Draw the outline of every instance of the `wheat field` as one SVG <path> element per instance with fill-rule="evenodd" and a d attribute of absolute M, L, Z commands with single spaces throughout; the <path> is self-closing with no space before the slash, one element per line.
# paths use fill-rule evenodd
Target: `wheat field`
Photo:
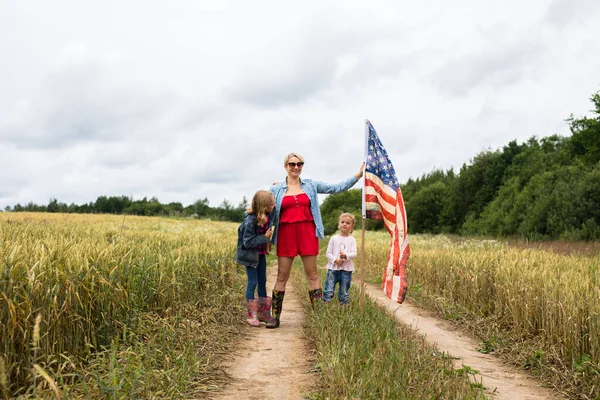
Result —
<path fill-rule="evenodd" d="M 220 389 L 228 378 L 219 367 L 219 359 L 227 355 L 228 343 L 243 330 L 243 287 L 246 275 L 234 261 L 237 223 L 129 216 L 28 213 L 0 213 L 0 398 L 189 398 Z M 412 255 L 408 263 L 409 300 L 473 331 L 481 339 L 481 352 L 494 352 L 533 373 L 572 398 L 592 399 L 600 396 L 600 260 L 598 256 L 564 255 L 538 249 L 513 247 L 496 240 L 469 240 L 438 235 L 412 235 L 411 240 Z M 380 282 L 391 240 L 386 232 L 367 232 L 365 244 L 365 276 L 369 282 Z"/>
<path fill-rule="evenodd" d="M 421 306 L 437 311 L 440 315 L 472 330 L 481 339 L 481 352 L 495 352 L 519 367 L 530 371 L 572 398 L 596 399 L 600 394 L 600 255 L 564 255 L 538 248 L 521 248 L 496 240 L 478 240 L 435 235 L 414 235 L 410 237 L 412 254 L 408 264 L 409 298 Z M 365 274 L 371 282 L 381 282 L 382 266 L 386 264 L 390 241 L 389 234 L 382 232 L 369 232 L 365 241 Z"/>
<path fill-rule="evenodd" d="M 16 213 L 0 213 L 0 259 L 2 264 L 0 283 L 0 392 L 4 398 L 23 397 L 69 396 L 122 398 L 127 397 L 160 398 L 188 392 L 209 390 L 224 377 L 214 373 L 213 359 L 223 346 L 222 335 L 238 329 L 239 296 L 242 279 L 234 262 L 236 224 L 229 223 L 128 216 Z"/>

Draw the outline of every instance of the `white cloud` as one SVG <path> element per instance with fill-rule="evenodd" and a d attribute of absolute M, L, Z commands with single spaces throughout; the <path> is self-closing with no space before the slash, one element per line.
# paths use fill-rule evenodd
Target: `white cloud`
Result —
<path fill-rule="evenodd" d="M 2 3 L 0 10 L 0 184 L 0 208 L 30 201 L 45 205 L 50 198 L 79 204 L 93 201 L 100 195 L 130 195 L 137 198 L 157 196 L 161 202 L 179 201 L 185 205 L 206 197 L 216 206 L 226 199 L 234 204 L 285 176 L 281 159 L 292 150 L 306 156 L 305 177 L 334 182 L 355 173 L 363 157 L 364 119 L 369 117 L 387 149 L 401 182 L 426 174 L 434 168 L 458 168 L 484 149 L 501 147 L 511 141 L 568 132 L 564 119 L 572 113 L 583 116 L 590 109 L 589 96 L 599 89 L 600 51 L 600 7 L 592 0 L 552 0 L 489 2 L 462 0 L 451 3 L 378 1 L 373 4 L 355 1 L 285 3 L 273 1 L 266 2 L 142 1 L 93 3 L 62 0 Z"/>

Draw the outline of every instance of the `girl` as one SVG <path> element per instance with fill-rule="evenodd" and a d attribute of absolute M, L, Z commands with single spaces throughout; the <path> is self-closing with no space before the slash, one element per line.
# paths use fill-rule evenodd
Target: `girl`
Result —
<path fill-rule="evenodd" d="M 248 312 L 248 324 L 254 327 L 260 326 L 260 322 L 271 322 L 270 310 L 271 306 L 271 298 L 266 295 L 266 254 L 268 254 L 268 242 L 272 235 L 272 231 L 269 227 L 268 213 L 272 212 L 275 205 L 274 197 L 269 191 L 259 190 L 254 195 L 250 206 L 246 211 L 246 217 L 238 229 L 238 237 L 236 261 L 245 266 L 248 280 L 246 290 L 246 296 Z M 255 298 L 255 292 L 256 288 L 258 292 L 258 304 Z"/>
<path fill-rule="evenodd" d="M 333 298 L 336 284 L 339 283 L 338 298 L 341 305 L 349 305 L 349 290 L 354 269 L 353 259 L 357 256 L 357 248 L 355 239 L 351 236 L 355 223 L 355 216 L 349 213 L 342 213 L 339 218 L 338 223 L 339 234 L 334 236 L 330 239 L 326 253 L 327 258 L 329 261 L 326 267 L 327 271 L 323 301 L 328 302 Z"/>

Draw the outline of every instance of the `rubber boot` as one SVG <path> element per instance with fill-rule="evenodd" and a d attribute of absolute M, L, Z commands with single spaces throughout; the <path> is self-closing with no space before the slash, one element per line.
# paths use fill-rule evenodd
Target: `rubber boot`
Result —
<path fill-rule="evenodd" d="M 258 305 L 257 301 L 253 299 L 247 299 L 248 317 L 247 321 L 249 325 L 255 327 L 259 327 L 260 323 L 257 317 L 257 313 L 258 313 L 257 309 Z"/>
<path fill-rule="evenodd" d="M 266 327 L 270 329 L 278 328 L 280 325 L 280 318 L 282 310 L 282 305 L 285 293 L 285 291 L 281 291 L 273 290 L 272 295 L 272 316 L 271 321 L 267 322 Z"/>
<path fill-rule="evenodd" d="M 268 297 L 259 297 L 258 304 L 258 321 L 267 323 L 270 322 L 272 318 L 271 313 L 272 298 L 267 296 Z"/>

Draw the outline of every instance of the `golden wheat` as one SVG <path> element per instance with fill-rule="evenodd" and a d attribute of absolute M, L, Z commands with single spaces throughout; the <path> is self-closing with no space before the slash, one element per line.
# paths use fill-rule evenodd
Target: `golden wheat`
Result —
<path fill-rule="evenodd" d="M 522 343 L 530 342 L 531 346 L 523 346 L 516 358 L 523 365 L 530 363 L 532 358 L 547 358 L 546 372 L 550 373 L 558 368 L 549 364 L 562 364 L 562 376 L 554 379 L 567 386 L 582 386 L 599 396 L 600 356 L 600 259 L 596 257 L 557 254 L 548 251 L 510 247 L 501 242 L 492 240 L 462 240 L 454 242 L 444 235 L 414 235 L 410 237 L 412 254 L 408 265 L 409 297 L 417 295 L 449 318 L 463 318 L 459 313 L 464 312 L 472 320 L 481 322 L 476 329 L 486 340 L 502 337 L 518 348 Z M 365 274 L 372 282 L 380 279 L 386 264 L 391 239 L 385 232 L 369 232 L 365 242 Z"/>
<path fill-rule="evenodd" d="M 155 315 L 158 319 L 190 306 L 202 312 L 196 316 L 209 324 L 218 322 L 221 305 L 216 295 L 226 292 L 229 297 L 233 287 L 239 283 L 239 274 L 233 258 L 235 251 L 235 224 L 126 216 L 44 214 L 34 213 L 0 213 L 0 261 L 2 265 L 0 280 L 0 355 L 3 361 L 0 370 L 0 382 L 3 390 L 18 395 L 27 394 L 37 375 L 44 377 L 54 393 L 58 390 L 50 376 L 57 365 L 81 365 L 82 361 L 110 346 L 114 340 L 140 321 L 143 315 Z"/>

